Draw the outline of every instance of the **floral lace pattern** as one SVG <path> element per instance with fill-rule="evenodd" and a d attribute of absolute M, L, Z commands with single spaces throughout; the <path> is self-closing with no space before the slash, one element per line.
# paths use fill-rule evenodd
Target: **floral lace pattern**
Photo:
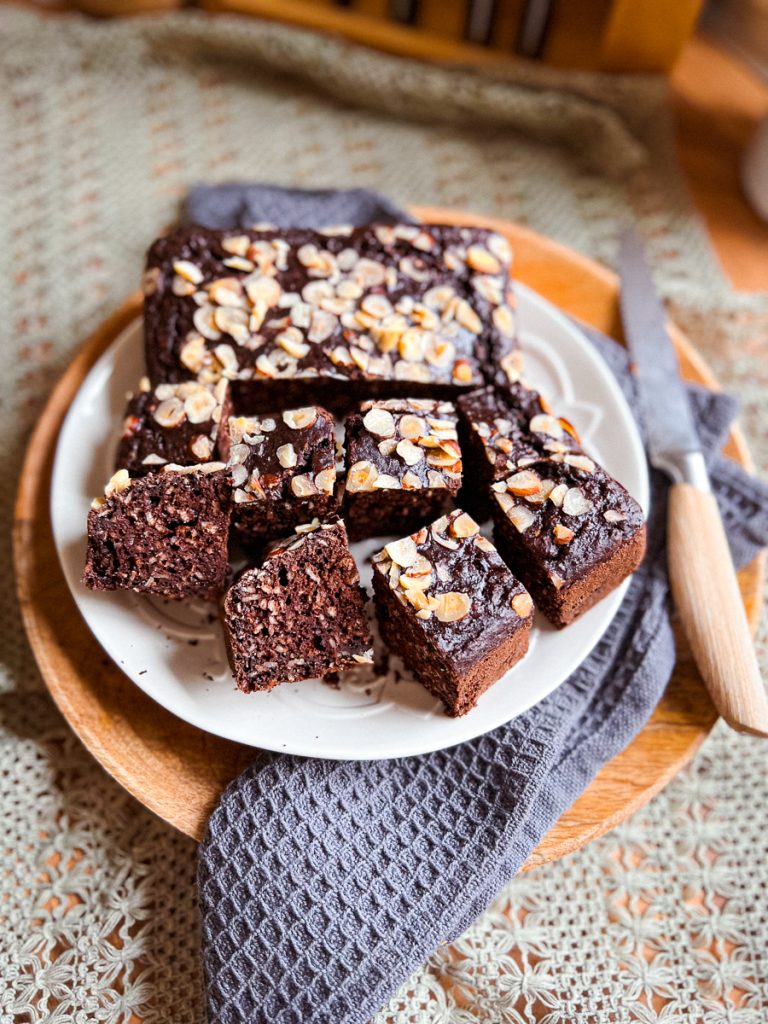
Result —
<path fill-rule="evenodd" d="M 6 200 L 1 221 L 6 299 L 5 371 L 0 386 L 5 444 L 0 482 L 3 555 L 9 565 L 8 530 L 23 445 L 43 398 L 81 339 L 136 283 L 146 242 L 174 216 L 175 202 L 194 180 L 267 177 L 297 184 L 365 184 L 402 199 L 468 207 L 521 221 L 609 263 L 615 255 L 615 220 L 632 209 L 653 241 L 660 283 L 719 376 L 744 402 L 743 418 L 759 467 L 768 468 L 768 430 L 763 399 L 768 361 L 768 301 L 729 294 L 676 174 L 659 84 L 646 80 L 569 79 L 579 103 L 554 71 L 521 72 L 521 83 L 401 64 L 277 26 L 175 17 L 96 24 L 73 18 L 45 20 L 7 8 L 0 15 L 9 44 L 3 60 L 2 142 Z M 768 776 L 761 742 L 717 728 L 692 765 L 632 820 L 576 854 L 516 878 L 459 941 L 439 950 L 375 1018 L 375 1024 L 690 1024 L 757 1024 L 768 1017 Z M 0 585 L 4 657 L 0 671 L 0 805 L 5 826 L 0 891 L 0 1022 L 202 1024 L 204 1018 L 194 884 L 196 846 L 144 809 L 107 777 L 67 728 L 45 693 L 23 635 L 11 581 L 6 573 Z M 636 140 L 635 161 L 618 179 L 610 157 L 628 133 Z M 584 136 L 586 118 L 603 133 L 587 165 L 570 154 Z M 365 112 L 320 93 L 320 82 L 334 96 L 359 95 Z M 390 116 L 398 107 L 433 117 L 429 124 Z M 276 69 L 308 72 L 304 81 L 276 78 Z M 554 138 L 548 125 L 559 119 L 573 136 Z M 461 106 L 483 113 L 468 127 Z M 768 648 L 765 625 L 758 641 L 764 665 Z"/>

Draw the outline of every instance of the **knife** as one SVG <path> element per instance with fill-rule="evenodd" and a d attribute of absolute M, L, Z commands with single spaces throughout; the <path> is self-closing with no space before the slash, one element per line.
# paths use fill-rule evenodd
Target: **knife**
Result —
<path fill-rule="evenodd" d="M 620 305 L 626 340 L 633 363 L 642 417 L 646 428 L 648 457 L 652 465 L 670 476 L 667 519 L 668 570 L 674 603 L 697 665 L 717 711 L 735 730 L 768 737 L 768 698 L 761 677 L 724 528 L 710 484 L 707 469 L 671 339 L 668 334 L 664 309 L 654 286 L 641 240 L 632 228 L 621 237 L 619 259 L 621 284 Z"/>

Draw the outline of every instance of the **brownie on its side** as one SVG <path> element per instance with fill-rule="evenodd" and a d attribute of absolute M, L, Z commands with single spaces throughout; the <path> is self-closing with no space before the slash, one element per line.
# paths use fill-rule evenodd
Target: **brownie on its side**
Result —
<path fill-rule="evenodd" d="M 373 662 L 372 642 L 366 618 L 364 590 L 360 587 L 358 569 L 349 551 L 344 523 L 336 519 L 322 524 L 316 520 L 299 528 L 296 534 L 270 550 L 261 567 L 246 570 L 228 590 L 224 604 L 224 622 L 230 661 L 237 686 L 244 692 L 267 690 L 283 682 L 297 681 Z"/>
<path fill-rule="evenodd" d="M 300 229 L 238 232 L 185 227 L 155 242 L 149 251 L 144 279 L 146 359 L 154 383 L 195 378 L 208 383 L 224 377 L 232 381 L 236 411 L 252 412 L 314 403 L 345 411 L 362 398 L 411 395 L 446 398 L 493 379 L 516 379 L 520 371 L 509 269 L 512 254 L 504 237 L 480 228 L 403 224 L 334 229 L 333 233 Z"/>
<path fill-rule="evenodd" d="M 215 601 L 224 591 L 229 573 L 227 545 L 230 514 L 231 483 L 224 463 L 209 463 L 199 467 L 166 466 L 160 471 L 132 479 L 124 468 L 115 474 L 105 488 L 105 496 L 94 500 L 88 518 L 88 549 L 83 581 L 89 588 L 97 591 L 127 589 L 178 599 L 194 597 Z"/>
<path fill-rule="evenodd" d="M 258 542 L 287 535 L 298 525 L 317 517 L 324 518 L 336 509 L 336 454 L 333 416 L 317 405 L 265 416 L 230 418 L 227 428 L 233 484 L 233 520 L 236 530 L 245 540 Z"/>
<path fill-rule="evenodd" d="M 550 454 L 581 451 L 578 436 L 569 421 L 555 416 L 545 398 L 521 381 L 508 384 L 503 390 L 491 386 L 460 396 L 457 402 L 459 417 L 459 437 L 465 456 L 464 479 L 458 502 L 481 522 L 492 516 L 493 504 L 490 495 L 490 484 Z"/>
<path fill-rule="evenodd" d="M 564 452 L 550 455 L 492 485 L 494 504 L 494 539 L 503 558 L 529 590 L 537 606 L 558 628 L 567 625 L 611 591 L 639 566 L 645 552 L 646 532 L 643 512 L 624 487 L 583 453 Z"/>
<path fill-rule="evenodd" d="M 462 462 L 458 439 L 455 407 L 451 403 L 417 399 L 391 399 L 365 402 L 346 421 L 346 472 L 345 495 L 346 519 L 352 539 L 408 532 L 432 520 L 451 507 L 461 484 Z"/>
<path fill-rule="evenodd" d="M 479 534 L 479 528 L 467 513 L 456 510 L 404 539 L 391 543 L 374 557 L 373 583 L 375 604 L 382 636 L 429 691 L 441 698 L 452 716 L 464 715 L 475 706 L 480 695 L 527 653 L 534 604 L 522 584 L 512 575 L 489 540 Z"/>
<path fill-rule="evenodd" d="M 228 457 L 228 440 L 221 424 L 226 422 L 231 412 L 228 382 L 223 379 L 213 386 L 190 381 L 174 384 L 162 383 L 153 388 L 147 378 L 143 378 L 138 393 L 130 397 L 124 423 L 124 431 L 118 446 L 115 469 L 127 469 L 131 476 L 143 475 L 171 464 L 186 466 L 207 463 L 215 459 L 226 461 Z"/>

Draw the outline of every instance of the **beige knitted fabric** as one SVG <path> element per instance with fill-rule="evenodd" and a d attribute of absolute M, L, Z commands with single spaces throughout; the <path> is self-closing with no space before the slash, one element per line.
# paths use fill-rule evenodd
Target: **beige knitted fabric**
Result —
<path fill-rule="evenodd" d="M 1 498 L 3 565 L 10 564 L 8 527 L 24 442 L 48 390 L 83 337 L 136 285 L 145 246 L 174 217 L 179 197 L 194 182 L 239 178 L 299 185 L 373 187 L 401 202 L 440 203 L 518 220 L 610 264 L 620 220 L 635 216 L 651 241 L 660 286 L 722 379 L 745 402 L 744 422 L 760 466 L 768 467 L 768 299 L 730 294 L 676 173 L 662 84 L 654 79 L 610 79 L 515 66 L 491 75 L 426 67 L 273 25 L 188 14 L 98 24 L 75 18 L 48 19 L 0 7 L 0 134 L 3 333 Z M 757 1024 L 768 1019 L 768 786 L 764 746 L 718 729 L 691 768 L 630 822 L 576 855 L 515 880 L 460 942 L 438 952 L 377 1017 L 376 1024 L 594 1024 L 642 1021 Z M 46 695 L 21 630 L 9 572 L 0 579 L 0 806 L 5 829 L 0 877 L 0 1023 L 35 1022 L 203 1022 L 194 890 L 194 845 L 140 807 L 100 770 L 63 723 Z"/>

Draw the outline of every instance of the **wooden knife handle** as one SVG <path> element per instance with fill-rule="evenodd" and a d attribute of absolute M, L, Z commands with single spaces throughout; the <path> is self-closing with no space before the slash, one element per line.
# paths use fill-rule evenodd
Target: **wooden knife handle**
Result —
<path fill-rule="evenodd" d="M 688 483 L 676 483 L 670 487 L 668 513 L 668 565 L 672 594 L 695 660 L 715 706 L 721 716 L 737 731 L 768 736 L 768 697 L 762 681 L 723 525 L 714 496 Z"/>

